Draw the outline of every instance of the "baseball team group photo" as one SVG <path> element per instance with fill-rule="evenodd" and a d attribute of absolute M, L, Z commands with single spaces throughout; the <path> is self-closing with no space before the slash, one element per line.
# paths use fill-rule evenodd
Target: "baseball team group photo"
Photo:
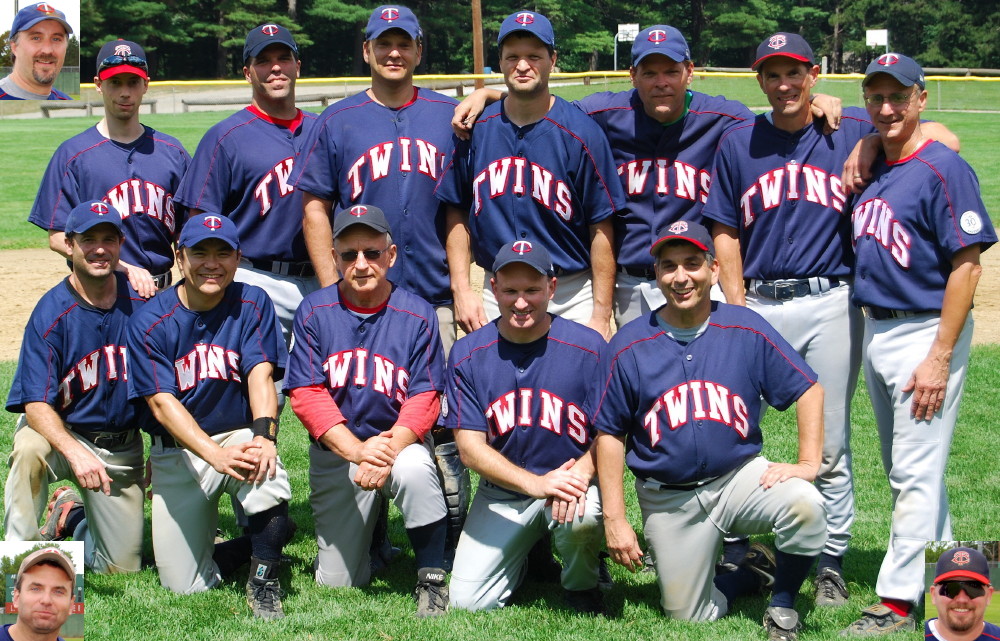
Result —
<path fill-rule="evenodd" d="M 999 575 L 1000 417 L 994 402 L 1000 356 L 1000 261 L 994 256 L 1000 192 L 1000 46 L 955 35 L 959 25 L 1000 24 L 1000 12 L 981 3 L 945 2 L 946 29 L 918 10 L 902 16 L 851 0 L 814 6 L 644 3 L 630 11 L 606 2 L 371 5 L 333 0 L 220 9 L 207 27 L 201 6 L 178 3 L 173 27 L 149 3 L 15 2 L 3 37 L 0 124 L 0 266 L 8 292 L 0 338 L 2 533 L 7 590 L 0 641 L 103 639 L 725 639 L 787 641 L 872 637 L 969 641 L 1000 639 L 991 578 Z"/>

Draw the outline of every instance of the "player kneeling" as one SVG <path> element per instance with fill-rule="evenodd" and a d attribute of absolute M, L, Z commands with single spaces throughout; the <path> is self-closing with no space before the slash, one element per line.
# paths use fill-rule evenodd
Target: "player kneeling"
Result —
<path fill-rule="evenodd" d="M 799 627 L 794 599 L 827 538 L 823 501 L 812 483 L 819 467 L 823 437 L 823 391 L 810 367 L 769 324 L 753 311 L 709 300 L 709 290 L 718 281 L 719 267 L 711 237 L 703 226 L 681 220 L 661 231 L 651 249 L 657 282 L 667 301 L 666 305 L 625 325 L 610 342 L 611 375 L 596 415 L 598 468 L 605 507 L 605 527 L 609 551 L 614 561 L 634 570 L 642 568 L 642 551 L 624 513 L 623 463 L 634 471 L 645 536 L 654 553 L 663 609 L 670 617 L 687 620 L 713 620 L 725 615 L 736 597 L 766 588 L 774 591 L 763 622 L 770 640 L 795 641 Z M 771 406 L 782 410 L 797 402 L 799 451 L 798 464 L 771 463 L 761 456 L 762 434 L 758 424 L 761 397 Z M 774 531 L 778 557 L 758 543 L 737 571 L 716 577 L 715 561 L 725 533 L 768 533 Z"/>
<path fill-rule="evenodd" d="M 491 285 L 500 309 L 500 318 L 459 340 L 451 351 L 449 362 L 447 426 L 456 430 L 456 439 L 463 462 L 482 477 L 457 548 L 451 584 L 453 606 L 473 610 L 504 607 L 526 574 L 528 553 L 549 527 L 554 529 L 554 542 L 565 563 L 561 579 L 568 605 L 588 615 L 606 612 L 598 583 L 602 540 L 600 495 L 596 484 L 591 417 L 607 367 L 604 356 L 608 345 L 596 331 L 546 312 L 557 287 L 550 254 L 541 245 L 524 240 L 505 244 L 495 257 Z"/>
<path fill-rule="evenodd" d="M 310 495 L 319 550 L 315 571 L 316 582 L 331 586 L 367 585 L 371 576 L 369 548 L 379 511 L 379 492 L 392 498 L 401 511 L 419 571 L 414 597 L 417 601 L 417 617 L 444 615 L 449 602 L 443 567 L 447 513 L 428 434 L 438 418 L 444 374 L 444 359 L 436 313 L 429 303 L 394 284 L 385 277 L 397 256 L 384 213 L 375 206 L 355 205 L 338 213 L 333 220 L 333 255 L 342 280 L 305 297 L 293 323 L 294 345 L 285 382 L 294 410 L 310 434 Z"/>
<path fill-rule="evenodd" d="M 192 217 L 183 227 L 176 256 L 184 280 L 159 294 L 131 319 L 128 346 L 131 354 L 130 398 L 146 398 L 157 422 L 151 431 L 153 548 L 162 586 L 182 594 L 203 591 L 218 585 L 223 575 L 252 558 L 246 590 L 248 602 L 256 618 L 284 618 L 278 579 L 279 563 L 288 528 L 289 479 L 277 454 L 277 397 L 273 379 L 283 372 L 287 355 L 271 301 L 261 288 L 233 281 L 241 256 L 235 223 L 222 215 L 207 213 Z M 251 535 L 214 545 L 219 499 L 224 492 L 236 498 L 248 516 Z"/>

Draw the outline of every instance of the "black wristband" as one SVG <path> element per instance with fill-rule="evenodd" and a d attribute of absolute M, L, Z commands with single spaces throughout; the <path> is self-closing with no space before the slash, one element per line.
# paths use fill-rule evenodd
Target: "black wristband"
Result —
<path fill-rule="evenodd" d="M 251 425 L 251 429 L 254 436 L 261 436 L 276 443 L 279 429 L 279 423 L 275 418 L 267 417 L 261 417 L 254 420 Z"/>

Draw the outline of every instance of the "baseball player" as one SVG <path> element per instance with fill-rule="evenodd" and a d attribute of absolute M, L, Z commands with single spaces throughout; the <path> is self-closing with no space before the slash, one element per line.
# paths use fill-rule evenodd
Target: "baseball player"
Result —
<path fill-rule="evenodd" d="M 466 331 L 473 331 L 500 313 L 488 283 L 493 276 L 489 270 L 496 252 L 508 242 L 530 238 L 551 249 L 560 287 L 549 307 L 551 312 L 585 324 L 609 337 L 614 280 L 613 230 L 612 217 L 626 203 L 620 183 L 613 178 L 614 166 L 607 140 L 592 121 L 562 99 L 549 93 L 548 78 L 557 61 L 553 28 L 546 16 L 526 10 L 509 15 L 502 23 L 498 38 L 500 62 L 509 96 L 489 107 L 478 120 L 470 141 L 456 147 L 453 161 L 446 169 L 438 186 L 437 197 L 450 205 L 447 250 L 458 320 Z M 470 255 L 486 271 L 482 309 L 469 284 Z"/>
<path fill-rule="evenodd" d="M 292 35 L 284 26 L 265 24 L 251 29 L 245 38 L 243 75 L 252 88 L 251 105 L 210 128 L 202 138 L 191 164 L 177 191 L 176 201 L 190 208 L 192 214 L 208 211 L 222 213 L 235 222 L 239 235 L 243 257 L 236 274 L 236 280 L 263 288 L 273 302 L 286 344 L 290 341 L 293 315 L 304 295 L 316 289 L 315 271 L 309 261 L 302 230 L 302 195 L 293 186 L 290 177 L 308 133 L 316 120 L 316 114 L 299 110 L 295 105 L 295 85 L 301 66 L 298 48 Z"/>
<path fill-rule="evenodd" d="M 398 253 L 384 211 L 361 203 L 336 213 L 332 227 L 336 265 L 342 279 L 306 297 L 295 316 L 295 341 L 285 385 L 296 413 L 310 434 L 310 496 L 319 550 L 314 573 L 317 583 L 336 587 L 366 585 L 370 579 L 369 547 L 379 510 L 380 493 L 392 498 L 400 509 L 419 570 L 414 594 L 419 618 L 444 614 L 448 606 L 448 589 L 443 568 L 447 514 L 428 435 L 438 416 L 444 361 L 435 312 L 429 303 L 386 279 Z"/>
<path fill-rule="evenodd" d="M 500 310 L 500 318 L 458 341 L 449 358 L 447 426 L 454 429 L 463 460 L 480 475 L 480 483 L 458 546 L 451 582 L 451 596 L 454 607 L 475 610 L 504 607 L 526 574 L 529 549 L 551 529 L 565 565 L 561 579 L 568 605 L 586 614 L 606 613 L 598 581 L 598 554 L 603 545 L 600 498 L 598 491 L 590 419 L 603 380 L 607 344 L 599 333 L 546 311 L 557 287 L 550 255 L 541 244 L 520 239 L 503 245 L 493 261 L 491 285 Z"/>
<path fill-rule="evenodd" d="M 654 551 L 662 606 L 668 616 L 686 620 L 713 620 L 726 614 L 737 596 L 768 586 L 773 592 L 763 623 L 770 639 L 795 640 L 800 626 L 793 602 L 826 538 L 826 520 L 821 496 L 812 484 L 821 460 L 823 392 L 814 372 L 780 335 L 754 311 L 710 300 L 708 291 L 717 282 L 719 266 L 709 232 L 697 223 L 679 220 L 661 232 L 651 248 L 657 279 L 667 302 L 664 307 L 621 328 L 610 343 L 611 373 L 596 414 L 598 471 L 604 507 L 607 544 L 613 560 L 631 569 L 642 566 L 642 551 L 626 518 L 622 482 L 624 461 L 634 473 L 645 538 Z M 761 399 L 782 410 L 796 402 L 799 434 L 798 463 L 771 463 L 761 456 L 762 438 L 759 421 Z M 715 577 L 714 561 L 724 534 L 731 532 L 758 533 L 775 532 L 778 559 L 758 543 L 736 571 Z"/>
<path fill-rule="evenodd" d="M 127 242 L 123 247 L 118 269 L 126 272 L 132 285 L 140 295 L 147 297 L 170 284 L 173 255 L 172 244 L 181 225 L 175 213 L 173 195 L 191 159 L 179 141 L 139 122 L 139 106 L 148 86 L 148 66 L 143 48 L 132 41 L 115 40 L 104 43 L 97 56 L 94 83 L 104 100 L 105 116 L 94 126 L 62 143 L 50 160 L 28 219 L 49 233 L 49 246 L 53 251 L 68 256 L 63 234 L 67 214 L 75 205 L 94 199 L 102 200 L 120 215 Z"/>
<path fill-rule="evenodd" d="M 71 559 L 58 548 L 50 547 L 38 550 L 26 556 L 22 561 L 17 572 L 12 596 L 17 615 L 16 623 L 0 626 L 0 641 L 20 641 L 24 639 L 35 641 L 63 641 L 58 632 L 71 615 L 76 579 L 76 569 Z"/>
<path fill-rule="evenodd" d="M 984 621 L 984 616 L 993 596 L 994 589 L 991 584 L 989 563 L 983 553 L 973 548 L 957 547 L 946 551 L 936 562 L 935 578 L 930 590 L 932 601 L 938 612 L 938 617 L 925 621 L 925 638 L 929 640 L 948 641 L 994 641 L 1000 638 L 1000 626 Z"/>
<path fill-rule="evenodd" d="M 9 471 L 4 489 L 4 528 L 6 540 L 41 540 L 38 521 L 46 505 L 48 484 L 66 478 L 79 486 L 88 516 L 87 527 L 77 528 L 73 538 L 86 541 L 85 565 L 96 572 L 138 572 L 143 536 L 143 443 L 138 431 L 146 413 L 128 402 L 127 381 L 131 370 L 126 345 L 127 320 L 143 305 L 143 300 L 128 284 L 126 277 L 116 273 L 119 254 L 124 243 L 122 218 L 102 201 L 85 201 L 71 210 L 64 226 L 66 249 L 72 259 L 73 273 L 40 298 L 25 329 L 18 366 L 5 406 L 10 412 L 25 412 L 13 439 Z"/>
<path fill-rule="evenodd" d="M 250 575 L 246 587 L 247 600 L 255 617 L 269 619 L 284 618 L 278 575 L 282 548 L 287 538 L 290 483 L 276 450 L 278 427 L 274 378 L 281 376 L 287 356 L 270 299 L 262 289 L 233 280 L 241 258 L 236 223 L 219 214 L 205 213 L 188 219 L 179 238 L 176 258 L 184 280 L 156 296 L 130 323 L 128 340 L 131 355 L 129 393 L 132 399 L 145 399 L 156 418 L 151 430 L 152 508 L 153 547 L 161 585 L 177 593 L 194 593 L 217 586 L 223 575 L 250 559 Z M 224 493 L 236 498 L 248 517 L 250 535 L 213 547 L 220 496 Z"/>
<path fill-rule="evenodd" d="M 9 41 L 11 53 L 14 58 L 12 72 L 0 80 L 0 100 L 71 100 L 70 96 L 54 88 L 53 84 L 62 70 L 68 45 L 68 37 L 73 31 L 64 13 L 47 2 L 40 2 L 23 7 L 17 12 L 10 31 Z"/>
<path fill-rule="evenodd" d="M 869 64 L 862 84 L 867 111 L 882 140 L 886 158 L 874 170 L 873 182 L 852 202 L 852 235 L 856 257 L 853 301 L 865 315 L 862 354 L 864 372 L 876 419 L 886 474 L 893 493 L 891 533 L 875 589 L 882 602 L 865 610 L 845 632 L 862 636 L 915 628 L 914 606 L 923 595 L 923 552 L 925 541 L 952 539 L 944 474 L 958 411 L 973 334 L 972 301 L 981 271 L 979 255 L 997 241 L 997 236 L 981 198 L 976 174 L 962 158 L 941 144 L 927 139 L 919 119 L 927 100 L 923 70 L 913 59 L 889 52 Z"/>

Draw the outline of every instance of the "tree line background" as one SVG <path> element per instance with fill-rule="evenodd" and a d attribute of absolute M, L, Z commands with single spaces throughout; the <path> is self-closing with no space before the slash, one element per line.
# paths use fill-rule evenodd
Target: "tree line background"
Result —
<path fill-rule="evenodd" d="M 829 57 L 831 72 L 861 71 L 881 51 L 865 46 L 865 29 L 888 28 L 890 49 L 910 55 L 927 67 L 1000 68 L 1000 5 L 994 0 L 912 0 L 890 3 L 883 0 L 689 0 L 672 1 L 636 0 L 627 3 L 613 0 L 541 0 L 534 2 L 495 0 L 482 3 L 486 65 L 497 67 L 496 35 L 502 18 L 518 9 L 532 9 L 546 14 L 554 22 L 561 71 L 580 71 L 613 68 L 614 34 L 619 23 L 638 23 L 641 28 L 658 23 L 672 24 L 686 34 L 696 66 L 746 67 L 751 63 L 756 45 L 769 34 L 779 30 L 801 33 L 818 53 Z M 81 78 L 87 82 L 94 76 L 94 57 L 102 42 L 119 37 L 135 40 L 147 49 L 154 79 L 232 78 L 242 68 L 242 45 L 248 29 L 268 21 L 283 24 L 294 32 L 300 45 L 304 77 L 367 76 L 360 55 L 364 26 L 376 0 L 81 0 Z M 424 32 L 424 57 L 419 73 L 460 73 L 472 71 L 471 11 L 469 0 L 436 1 L 417 0 L 404 3 L 416 12 Z M 628 67 L 629 43 L 619 43 L 619 69 Z"/>

